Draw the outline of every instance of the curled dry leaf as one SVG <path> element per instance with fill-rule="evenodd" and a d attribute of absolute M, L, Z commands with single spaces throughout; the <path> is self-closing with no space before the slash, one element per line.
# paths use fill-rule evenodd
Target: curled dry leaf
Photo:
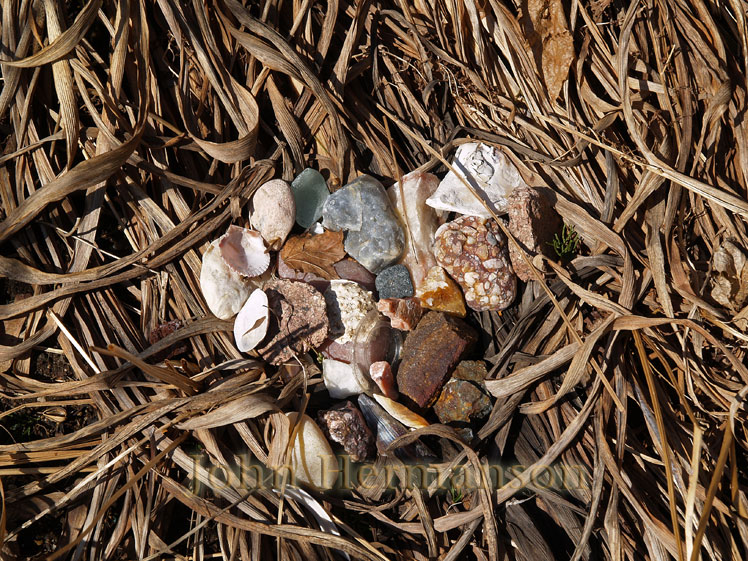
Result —
<path fill-rule="evenodd" d="M 339 279 L 339 277 L 333 265 L 345 257 L 346 253 L 343 247 L 343 232 L 327 231 L 318 235 L 306 234 L 289 239 L 281 251 L 281 256 L 284 262 L 293 269 L 307 273 L 313 273 L 327 280 Z"/>

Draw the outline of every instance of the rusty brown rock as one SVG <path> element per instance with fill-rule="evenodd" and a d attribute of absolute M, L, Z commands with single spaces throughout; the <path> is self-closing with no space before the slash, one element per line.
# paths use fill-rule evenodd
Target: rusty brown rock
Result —
<path fill-rule="evenodd" d="M 491 403 L 482 381 L 488 376 L 485 364 L 481 361 L 462 361 L 457 366 L 452 376 L 447 382 L 434 406 L 434 410 L 441 422 L 446 423 L 455 421 L 466 422 L 474 417 L 479 418 L 488 414 L 491 409 Z"/>
<path fill-rule="evenodd" d="M 360 410 L 350 401 L 346 401 L 327 411 L 320 411 L 318 415 L 318 421 L 325 435 L 329 439 L 341 444 L 346 452 L 354 462 L 361 462 L 373 456 L 375 449 L 375 437 L 367 425 Z"/>
<path fill-rule="evenodd" d="M 377 304 L 377 309 L 383 314 L 390 319 L 393 328 L 405 331 L 410 331 L 414 329 L 420 320 L 423 314 L 423 310 L 418 300 L 414 298 L 390 298 L 380 300 Z"/>
<path fill-rule="evenodd" d="M 264 360 L 276 365 L 289 361 L 296 354 L 302 354 L 320 345 L 327 337 L 329 325 L 324 298 L 321 293 L 307 283 L 287 280 L 274 280 L 267 283 L 264 288 L 267 295 L 270 312 L 270 320 L 267 343 L 257 350 Z"/>
<path fill-rule="evenodd" d="M 555 259 L 551 245 L 554 235 L 561 231 L 563 224 L 562 220 L 549 201 L 541 192 L 530 187 L 517 187 L 509 197 L 507 210 L 509 218 L 508 229 L 518 242 L 529 254 L 530 260 L 536 253 L 541 253 Z M 525 262 L 520 252 L 513 244 L 509 244 L 509 253 L 512 266 L 518 278 L 524 281 L 531 281 L 533 277 L 529 267 Z"/>
<path fill-rule="evenodd" d="M 416 328 L 406 339 L 403 349 L 403 356 L 397 375 L 397 382 L 400 393 L 422 408 L 431 405 L 454 368 L 465 355 L 471 351 L 477 339 L 477 332 L 466 323 L 460 319 L 437 312 L 430 312 L 425 315 Z"/>

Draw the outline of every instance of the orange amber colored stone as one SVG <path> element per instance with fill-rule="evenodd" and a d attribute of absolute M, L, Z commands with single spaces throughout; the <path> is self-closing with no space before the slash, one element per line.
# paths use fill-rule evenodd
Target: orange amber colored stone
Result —
<path fill-rule="evenodd" d="M 452 280 L 440 266 L 435 266 L 430 269 L 423 283 L 416 291 L 416 295 L 420 302 L 422 307 L 446 313 L 460 317 L 466 317 L 466 309 L 464 297 L 459 287 L 454 280 Z"/>

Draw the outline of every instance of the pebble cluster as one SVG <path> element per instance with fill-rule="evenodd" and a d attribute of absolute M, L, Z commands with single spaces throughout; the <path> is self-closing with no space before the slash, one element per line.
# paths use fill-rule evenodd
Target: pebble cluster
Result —
<path fill-rule="evenodd" d="M 413 172 L 387 190 L 374 178 L 364 174 L 331 194 L 323 175 L 307 168 L 290 184 L 277 178 L 262 185 L 252 195 L 246 220 L 230 229 L 205 249 L 200 277 L 202 293 L 209 310 L 221 319 L 234 318 L 234 336 L 237 350 L 258 356 L 271 365 L 297 364 L 317 354 L 325 390 L 335 402 L 315 413 L 316 417 L 301 416 L 292 447 L 291 464 L 300 468 L 299 481 L 324 490 L 333 482 L 318 466 L 320 458 L 334 458 L 330 441 L 340 445 L 353 461 L 365 461 L 379 454 L 394 453 L 404 460 L 432 458 L 433 452 L 420 442 L 391 451 L 389 445 L 397 438 L 431 422 L 454 423 L 462 438 L 471 438 L 470 420 L 487 415 L 493 407 L 483 382 L 487 374 L 484 362 L 467 360 L 477 345 L 479 335 L 466 318 L 468 308 L 479 311 L 507 309 L 517 297 L 517 277 L 526 281 L 532 276 L 521 253 L 509 247 L 500 227 L 457 175 L 451 172 L 442 181 L 430 173 Z M 547 252 L 546 245 L 562 223 L 548 199 L 526 185 L 503 151 L 480 144 L 464 144 L 458 149 L 454 165 L 468 182 L 484 190 L 489 204 L 509 215 L 508 227 L 523 249 L 531 253 Z M 444 210 L 458 214 L 451 222 Z M 289 421 L 296 422 L 297 415 L 290 412 Z"/>

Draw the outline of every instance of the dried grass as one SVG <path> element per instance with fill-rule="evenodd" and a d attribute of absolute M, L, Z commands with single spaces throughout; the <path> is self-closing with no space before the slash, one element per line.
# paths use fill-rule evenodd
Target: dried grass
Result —
<path fill-rule="evenodd" d="M 0 276 L 31 286 L 33 296 L 0 304 L 6 345 L 0 347 L 3 396 L 14 404 L 2 416 L 37 408 L 67 408 L 93 403 L 98 418 L 72 433 L 0 447 L 3 558 L 24 557 L 17 538 L 51 517 L 63 524 L 52 558 L 113 558 L 332 559 L 336 550 L 360 559 L 740 559 L 748 557 L 745 399 L 748 389 L 746 311 L 725 309 L 710 298 L 711 258 L 724 238 L 747 247 L 748 137 L 745 120 L 748 53 L 745 1 L 527 2 L 452 0 L 194 2 L 128 0 L 76 2 L 7 0 L 2 4 L 0 120 L 5 138 L 0 165 Z M 278 411 L 304 410 L 321 383 L 310 362 L 302 374 L 285 378 L 235 350 L 229 324 L 208 316 L 198 285 L 201 253 L 230 221 L 243 222 L 251 191 L 273 176 L 290 179 L 306 166 L 318 168 L 337 186 L 365 171 L 393 181 L 412 168 L 444 170 L 455 146 L 472 139 L 507 147 L 532 183 L 550 188 L 558 210 L 583 239 L 583 251 L 566 266 L 550 262 L 504 315 L 482 313 L 474 317 L 490 336 L 486 358 L 492 366 L 488 387 L 497 399 L 474 448 L 464 446 L 449 428 L 435 425 L 408 434 L 399 444 L 423 437 L 440 440 L 455 451 L 430 489 L 383 492 L 381 479 L 349 496 L 247 493 L 229 471 L 227 485 L 216 480 L 210 466 L 235 466 L 246 451 L 269 467 L 283 463 L 288 419 Z M 473 470 L 496 459 L 532 467 L 497 488 L 473 492 L 454 504 L 436 490 L 458 464 Z M 531 470 L 551 464 L 580 467 L 589 485 L 564 492 L 538 485 Z M 65 355 L 75 379 L 53 382 L 36 377 L 29 355 L 50 347 Z M 185 319 L 186 327 L 150 346 L 147 336 L 161 321 Z M 188 359 L 158 363 L 154 358 L 179 341 L 189 344 Z M 196 464 L 189 453 L 199 447 L 211 464 Z"/>

